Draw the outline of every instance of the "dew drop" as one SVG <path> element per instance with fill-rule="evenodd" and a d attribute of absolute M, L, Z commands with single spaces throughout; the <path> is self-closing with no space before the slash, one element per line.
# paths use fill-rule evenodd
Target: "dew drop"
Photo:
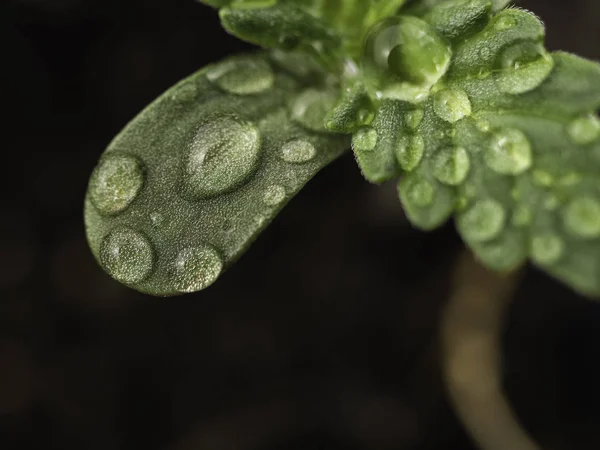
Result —
<path fill-rule="evenodd" d="M 316 155 L 316 150 L 313 144 L 304 140 L 295 140 L 287 143 L 282 147 L 281 154 L 281 158 L 286 162 L 298 164 L 307 162 L 313 159 Z"/>
<path fill-rule="evenodd" d="M 142 281 L 149 275 L 153 268 L 154 262 L 154 254 L 152 246 L 146 237 L 142 234 L 129 228 L 119 228 L 111 232 L 103 239 L 100 250 L 100 261 L 106 270 L 112 277 L 121 282 L 127 284 L 136 283 Z"/>
<path fill-rule="evenodd" d="M 374 128 L 370 127 L 364 127 L 355 132 L 352 139 L 353 149 L 360 151 L 371 151 L 375 148 L 378 138 L 377 132 Z"/>
<path fill-rule="evenodd" d="M 551 56 L 547 53 L 542 44 L 533 41 L 529 42 L 520 42 L 512 45 L 504 49 L 497 60 L 495 68 L 496 84 L 501 91 L 510 94 L 520 94 L 531 91 L 539 86 L 550 74 L 554 66 L 554 61 Z"/>
<path fill-rule="evenodd" d="M 517 22 L 515 18 L 505 14 L 499 17 L 498 17 L 494 24 L 494 28 L 499 31 L 503 31 L 508 30 L 515 27 L 517 24 Z"/>
<path fill-rule="evenodd" d="M 600 203 L 597 199 L 587 196 L 572 200 L 565 208 L 563 218 L 565 227 L 572 235 L 586 239 L 596 238 L 600 236 Z"/>
<path fill-rule="evenodd" d="M 429 206 L 433 203 L 435 195 L 435 188 L 430 182 L 423 178 L 416 178 L 407 186 L 406 197 L 409 202 L 414 205 L 421 208 L 425 208 Z"/>
<path fill-rule="evenodd" d="M 419 127 L 423 120 L 424 116 L 424 111 L 421 109 L 416 109 L 407 113 L 405 117 L 407 127 L 411 129 L 411 130 L 415 130 Z"/>
<path fill-rule="evenodd" d="M 252 124 L 244 121 L 233 115 L 223 115 L 212 119 L 199 128 L 190 145 L 183 172 L 183 187 L 185 195 L 194 199 L 214 197 L 228 192 L 242 185 L 257 168 L 261 146 L 259 130 Z"/>
<path fill-rule="evenodd" d="M 208 70 L 206 77 L 210 81 L 229 93 L 241 95 L 256 94 L 263 92 L 269 89 L 273 86 L 275 78 L 273 71 L 268 62 L 262 59 L 243 57 L 241 58 L 233 58 L 227 61 L 220 63 Z"/>
<path fill-rule="evenodd" d="M 220 274 L 223 268 L 223 262 L 218 252 L 211 246 L 205 244 L 186 248 L 179 252 L 174 261 L 175 276 L 173 281 L 176 289 L 180 292 L 195 292 L 206 288 L 216 281 Z"/>
<path fill-rule="evenodd" d="M 475 242 L 485 242 L 493 239 L 499 235 L 503 230 L 506 218 L 506 212 L 500 203 L 491 199 L 487 199 L 478 201 L 468 210 L 459 216 L 458 223 L 462 233 L 468 241 Z"/>
<path fill-rule="evenodd" d="M 325 118 L 329 112 L 335 105 L 337 97 L 328 91 L 325 92 L 314 89 L 307 89 L 297 96 L 291 105 L 291 119 L 308 130 L 320 132 L 326 131 L 325 126 Z"/>
<path fill-rule="evenodd" d="M 365 41 L 362 58 L 362 69 L 368 80 L 385 97 L 391 97 L 411 101 L 418 101 L 445 73 L 449 67 L 451 56 L 451 50 L 449 44 L 439 36 L 433 28 L 426 22 L 415 17 L 403 16 L 393 16 L 385 19 L 375 24 L 370 30 Z"/>
<path fill-rule="evenodd" d="M 417 167 L 423 158 L 425 146 L 423 138 L 418 135 L 413 136 L 404 136 L 399 139 L 396 149 L 396 157 L 401 168 L 406 171 L 412 171 Z"/>
<path fill-rule="evenodd" d="M 471 114 L 471 103 L 465 91 L 458 89 L 444 89 L 437 92 L 434 97 L 433 102 L 434 110 L 439 117 L 443 120 L 452 123 L 454 123 Z"/>
<path fill-rule="evenodd" d="M 567 128 L 568 135 L 575 144 L 580 145 L 588 145 L 593 143 L 600 139 L 600 118 L 593 114 L 591 114 L 586 116 L 577 118 L 570 123 Z"/>
<path fill-rule="evenodd" d="M 462 183 L 467 176 L 470 169 L 470 161 L 467 151 L 461 147 L 449 147 L 442 150 L 437 153 L 434 160 L 434 174 L 437 179 L 443 183 L 449 185 L 458 185 Z"/>
<path fill-rule="evenodd" d="M 267 188 L 265 192 L 263 197 L 263 201 L 266 205 L 271 206 L 277 206 L 281 204 L 285 200 L 286 196 L 286 192 L 284 187 L 280 185 L 272 185 Z"/>
<path fill-rule="evenodd" d="M 103 157 L 91 176 L 89 191 L 91 201 L 101 215 L 113 215 L 124 211 L 138 195 L 143 185 L 145 176 L 142 164 L 139 159 L 131 155 L 113 152 L 109 152 Z"/>
<path fill-rule="evenodd" d="M 537 234 L 532 237 L 530 249 L 531 256 L 534 261 L 535 262 L 541 265 L 547 265 L 556 263 L 560 259 L 564 252 L 564 243 L 560 237 L 553 233 L 548 232 L 548 233 Z"/>
<path fill-rule="evenodd" d="M 487 164 L 491 169 L 498 173 L 506 175 L 516 175 L 525 171 L 531 167 L 532 163 L 532 151 L 530 142 L 523 132 L 517 129 L 503 129 L 493 134 L 488 143 L 484 157 Z"/>

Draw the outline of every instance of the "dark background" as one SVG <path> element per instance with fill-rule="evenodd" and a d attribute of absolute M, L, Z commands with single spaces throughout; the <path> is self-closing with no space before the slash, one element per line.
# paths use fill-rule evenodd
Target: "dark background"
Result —
<path fill-rule="evenodd" d="M 442 382 L 438 338 L 439 313 L 450 295 L 450 280 L 462 246 L 451 225 L 428 235 L 412 230 L 402 213 L 393 185 L 380 188 L 366 184 L 349 154 L 322 172 L 287 208 L 241 260 L 208 291 L 171 299 L 149 298 L 120 286 L 99 269 L 86 246 L 81 209 L 88 176 L 108 141 L 145 105 L 175 82 L 208 63 L 249 47 L 221 31 L 215 11 L 189 0 L 5 0 L 0 8 L 1 153 L 0 202 L 0 449 L 52 449 L 301 450 L 474 449 L 452 410 Z M 545 449 L 588 449 L 600 447 L 600 306 L 579 296 L 530 267 L 523 276 L 506 320 L 503 345 L 505 390 L 521 421 Z M 600 3 L 595 0 L 525 0 L 521 5 L 538 13 L 548 25 L 548 46 L 600 60 Z"/>

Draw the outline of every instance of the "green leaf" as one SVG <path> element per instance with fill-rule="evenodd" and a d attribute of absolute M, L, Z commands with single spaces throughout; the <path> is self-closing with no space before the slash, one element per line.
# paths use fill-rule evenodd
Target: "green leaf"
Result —
<path fill-rule="evenodd" d="M 113 141 L 102 156 L 91 177 L 85 203 L 85 219 L 88 241 L 97 260 L 112 277 L 141 292 L 164 296 L 200 290 L 212 284 L 227 267 L 237 260 L 283 207 L 319 170 L 339 156 L 350 145 L 345 137 L 326 133 L 322 124 L 339 88 L 325 83 L 325 75 L 299 54 L 275 55 L 258 54 L 237 56 L 207 67 L 171 88 L 136 117 Z"/>
<path fill-rule="evenodd" d="M 600 296 L 600 118 L 600 65 L 563 52 L 550 54 L 543 48 L 544 26 L 533 14 L 514 8 L 496 12 L 497 4 L 484 0 L 451 0 L 428 7 L 422 18 L 399 16 L 376 26 L 367 38 L 358 76 L 367 87 L 371 98 L 377 105 L 373 122 L 353 132 L 353 148 L 364 177 L 377 183 L 400 177 L 399 194 L 408 217 L 416 227 L 427 230 L 437 227 L 454 215 L 460 234 L 485 265 L 498 270 L 512 270 L 528 259 L 581 292 L 589 295 Z M 407 26 L 417 30 L 422 46 L 407 33 Z M 338 103 L 348 105 L 348 93 Z M 347 116 L 357 111 L 346 107 Z"/>

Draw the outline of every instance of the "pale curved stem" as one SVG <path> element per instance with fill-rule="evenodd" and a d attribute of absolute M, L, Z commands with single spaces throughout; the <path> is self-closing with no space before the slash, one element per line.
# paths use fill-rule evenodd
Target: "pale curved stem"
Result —
<path fill-rule="evenodd" d="M 517 281 L 517 274 L 501 275 L 490 272 L 477 263 L 469 253 L 460 258 L 449 303 L 443 313 L 441 335 L 442 341 L 444 378 L 455 410 L 473 439 L 484 450 L 541 450 L 519 424 L 502 391 L 502 373 L 500 343 L 500 335 L 502 320 Z"/>

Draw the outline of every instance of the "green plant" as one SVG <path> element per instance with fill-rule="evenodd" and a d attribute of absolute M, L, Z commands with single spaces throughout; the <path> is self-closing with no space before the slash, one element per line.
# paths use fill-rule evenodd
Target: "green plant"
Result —
<path fill-rule="evenodd" d="M 431 230 L 454 216 L 460 235 L 485 265 L 501 271 L 512 270 L 531 258 L 533 262 L 582 293 L 593 296 L 600 294 L 600 138 L 600 65 L 563 52 L 549 53 L 544 48 L 544 27 L 537 17 L 502 0 L 343 0 L 200 0 L 217 8 L 226 31 L 270 50 L 234 57 L 207 67 L 171 88 L 133 120 L 110 144 L 92 175 L 85 204 L 86 233 L 93 253 L 105 270 L 117 280 L 142 292 L 157 295 L 174 295 L 206 288 L 241 255 L 290 198 L 321 169 L 351 146 L 364 177 L 375 184 L 399 178 L 399 196 L 409 219 L 418 229 Z"/>

